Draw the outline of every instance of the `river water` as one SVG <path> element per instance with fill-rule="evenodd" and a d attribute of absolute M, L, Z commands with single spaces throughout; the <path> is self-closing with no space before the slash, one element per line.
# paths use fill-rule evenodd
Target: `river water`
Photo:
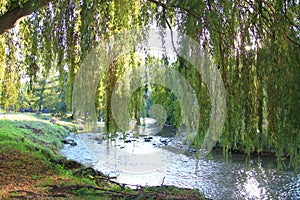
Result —
<path fill-rule="evenodd" d="M 157 131 L 156 127 L 151 125 L 152 121 L 150 119 L 147 125 L 138 130 L 132 131 L 126 134 L 118 134 L 114 137 L 107 138 L 105 134 L 101 133 L 101 128 L 93 133 L 81 133 L 76 135 L 72 134 L 66 139 L 74 140 L 77 144 L 76 146 L 64 145 L 60 152 L 61 154 L 69 159 L 75 160 L 111 176 L 115 176 L 118 182 L 129 184 L 132 188 L 137 186 L 172 185 L 188 188 L 196 188 L 207 197 L 213 199 L 300 199 L 300 173 L 296 174 L 292 171 L 287 170 L 278 172 L 276 169 L 276 160 L 272 157 L 251 157 L 248 164 L 244 155 L 238 154 L 233 154 L 226 160 L 221 152 L 214 151 L 204 159 L 197 160 L 193 149 L 187 149 L 187 151 L 178 151 L 178 145 L 179 141 L 175 141 L 171 139 L 151 134 Z"/>

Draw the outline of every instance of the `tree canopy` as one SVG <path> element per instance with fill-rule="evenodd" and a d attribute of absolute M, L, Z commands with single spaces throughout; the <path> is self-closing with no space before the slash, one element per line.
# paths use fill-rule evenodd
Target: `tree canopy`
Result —
<path fill-rule="evenodd" d="M 199 43 L 202 49 L 210 53 L 222 76 L 226 90 L 227 114 L 225 125 L 219 144 L 226 151 L 236 149 L 248 153 L 269 150 L 276 152 L 278 163 L 283 164 L 288 157 L 293 168 L 299 166 L 300 156 L 300 49 L 300 6 L 298 0 L 236 0 L 194 1 L 172 0 L 168 1 L 144 0 L 116 0 L 100 1 L 90 0 L 82 1 L 78 0 L 58 1 L 44 0 L 40 1 L 32 0 L 15 1 L 11 0 L 1 0 L 0 5 L 0 73 L 0 91 L 1 105 L 7 110 L 17 110 L 21 105 L 19 100 L 25 79 L 30 93 L 40 80 L 39 76 L 48 77 L 54 70 L 60 77 L 57 81 L 60 86 L 60 101 L 65 104 L 62 111 L 72 111 L 72 96 L 75 77 L 83 60 L 91 50 L 108 37 L 126 30 L 142 27 L 153 26 L 175 30 L 187 35 Z M 99 82 L 96 107 L 99 113 L 106 121 L 108 130 L 115 126 L 111 111 L 111 93 L 118 78 L 128 69 L 138 67 L 140 61 L 133 52 L 130 54 L 118 59 L 108 69 L 105 75 Z M 183 58 L 178 57 L 172 66 L 188 80 L 196 91 L 201 113 L 199 120 L 200 127 L 197 139 L 201 143 L 209 125 L 210 101 L 207 89 L 200 75 Z M 178 126 L 181 117 L 179 105 L 165 88 L 152 85 L 151 101 L 160 102 L 168 109 L 168 122 Z M 131 104 L 132 114 L 137 120 L 144 113 L 145 95 L 149 94 L 146 87 L 134 93 Z"/>

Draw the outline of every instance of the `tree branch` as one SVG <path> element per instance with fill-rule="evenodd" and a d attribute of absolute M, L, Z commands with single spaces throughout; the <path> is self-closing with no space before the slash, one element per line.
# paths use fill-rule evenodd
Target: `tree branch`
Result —
<path fill-rule="evenodd" d="M 185 12 L 189 15 L 193 16 L 196 19 L 201 20 L 201 16 L 200 15 L 193 12 L 190 9 L 181 7 L 182 6 L 171 4 L 166 4 L 161 2 L 157 0 L 146 0 L 149 2 L 154 3 L 157 5 L 162 7 L 164 11 L 165 10 L 176 9 L 180 9 Z M 276 13 L 271 3 L 265 0 L 259 0 L 260 3 L 263 3 L 267 5 L 267 7 L 269 7 L 271 13 L 268 14 L 270 14 L 274 17 L 277 22 L 279 26 L 283 31 L 283 33 L 288 40 L 294 44 L 298 46 L 300 46 L 300 43 L 295 40 L 289 36 L 282 23 Z M 212 30 L 217 32 L 218 33 L 223 33 L 219 31 L 220 30 L 210 28 L 212 29 Z M 211 8 L 211 6 L 209 1 L 208 0 L 208 6 L 210 10 Z M 239 2 L 237 1 L 234 2 L 237 3 L 239 6 Z M 251 5 L 247 0 L 246 2 L 251 6 Z M 297 26 L 294 27 L 298 28 Z M 269 12 L 268 10 L 267 12 Z"/>
<path fill-rule="evenodd" d="M 0 35 L 12 28 L 16 25 L 21 18 L 26 16 L 37 10 L 37 9 L 47 5 L 50 2 L 54 0 L 40 0 L 38 1 L 34 0 L 30 0 L 25 3 L 16 7 L 15 9 L 10 10 L 0 17 Z"/>
<path fill-rule="evenodd" d="M 148 0 L 148 2 L 154 3 L 160 6 L 164 9 L 171 9 L 169 8 L 176 9 L 182 9 L 180 10 L 184 11 L 195 18 L 199 20 L 201 20 L 201 16 L 200 16 L 197 14 L 193 12 L 187 8 L 183 8 L 178 5 L 171 4 L 169 5 L 166 4 L 155 0 Z"/>

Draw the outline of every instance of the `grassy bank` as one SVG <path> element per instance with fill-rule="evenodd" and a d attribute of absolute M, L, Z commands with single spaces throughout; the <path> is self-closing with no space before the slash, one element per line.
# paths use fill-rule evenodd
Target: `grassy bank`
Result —
<path fill-rule="evenodd" d="M 135 190 L 129 188 L 125 185 L 118 184 L 108 177 L 89 168 L 87 168 L 75 162 L 66 160 L 57 154 L 58 149 L 62 146 L 61 140 L 69 134 L 74 128 L 72 123 L 58 121 L 55 125 L 50 123 L 48 117 L 34 114 L 0 114 L 0 199 L 24 198 L 35 199 L 71 199 L 168 199 L 204 199 L 198 191 L 167 186 L 142 188 Z"/>

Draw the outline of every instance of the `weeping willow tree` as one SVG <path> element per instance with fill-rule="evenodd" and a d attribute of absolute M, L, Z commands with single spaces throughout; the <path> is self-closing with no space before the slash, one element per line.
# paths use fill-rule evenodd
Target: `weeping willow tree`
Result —
<path fill-rule="evenodd" d="M 226 149 L 235 149 L 243 151 L 249 154 L 254 151 L 275 150 L 279 163 L 287 158 L 282 155 L 287 155 L 291 160 L 290 164 L 296 167 L 299 163 L 299 147 L 300 143 L 299 120 L 300 115 L 296 113 L 299 107 L 299 52 L 300 33 L 299 28 L 299 2 L 291 1 L 274 1 L 270 2 L 262 1 L 213 1 L 191 4 L 185 6 L 179 1 L 175 1 L 169 4 L 156 3 L 164 8 L 179 6 L 178 13 L 184 13 L 178 21 L 180 30 L 192 37 L 211 52 L 221 72 L 227 94 L 227 120 L 220 143 Z M 198 89 L 202 88 L 201 79 L 194 73 L 190 79 L 198 79 Z M 182 73 L 187 74 L 192 70 L 185 66 Z M 205 95 L 205 90 L 198 91 L 198 97 Z"/>
<path fill-rule="evenodd" d="M 63 1 L 35 1 L 0 1 L 0 64 L 0 81 L 1 103 L 6 110 L 16 109 L 22 71 L 30 78 L 29 85 L 36 81 L 37 72 L 42 68 L 46 75 L 53 65 L 60 76 L 61 89 L 65 91 L 64 100 L 67 106 L 67 110 L 71 110 L 73 87 L 76 75 L 83 61 L 91 50 L 109 37 L 123 31 L 145 26 L 157 26 L 161 31 L 165 28 L 185 34 L 197 41 L 203 50 L 209 53 L 218 67 L 223 79 L 226 91 L 227 117 L 219 144 L 227 153 L 231 150 L 238 150 L 249 154 L 253 152 L 275 151 L 279 164 L 284 164 L 286 159 L 290 159 L 290 164 L 295 168 L 299 167 L 300 153 L 300 48 L 300 9 L 299 1 L 291 0 L 275 0 L 271 1 L 259 0 L 190 1 L 174 0 L 166 1 L 146 0 L 134 1 L 130 0 L 88 1 L 75 0 Z M 141 60 L 132 52 L 113 61 L 99 81 L 96 98 L 96 106 L 99 116 L 104 117 L 108 131 L 116 128 L 111 109 L 111 94 L 117 81 L 126 71 L 139 67 Z M 199 127 L 196 143 L 202 142 L 209 124 L 211 104 L 207 88 L 201 76 L 193 66 L 182 58 L 178 56 L 171 67 L 183 75 L 190 83 L 196 92 L 200 110 Z M 166 88 L 154 86 L 152 98 L 157 102 L 164 103 L 166 107 L 172 107 L 170 123 L 177 125 L 181 114 L 178 104 Z M 139 120 L 145 99 L 146 87 L 133 94 L 130 105 L 132 117 Z M 20 23 L 13 29 L 9 29 L 15 26 L 16 20 Z M 128 92 L 125 86 L 124 93 Z"/>

